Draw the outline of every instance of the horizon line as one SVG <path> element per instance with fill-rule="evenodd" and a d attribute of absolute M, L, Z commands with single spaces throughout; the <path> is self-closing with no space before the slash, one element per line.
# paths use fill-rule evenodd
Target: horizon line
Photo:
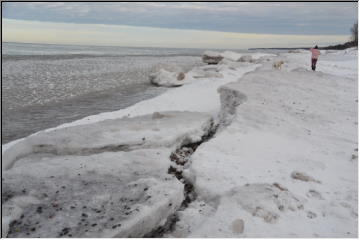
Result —
<path fill-rule="evenodd" d="M 5 43 L 26 44 L 55 45 L 76 46 L 98 47 L 112 47 L 133 48 L 150 48 L 159 49 L 157 48 L 166 49 L 194 49 L 205 50 L 209 49 L 230 50 L 244 50 L 265 49 L 299 49 L 313 47 L 311 46 L 291 47 L 260 47 L 240 48 L 204 48 L 190 47 L 186 48 L 180 47 L 161 47 L 141 46 L 135 46 L 115 45 L 98 45 L 78 44 L 57 43 L 48 43 L 28 42 L 20 42 L 8 41 L 4 41 L 1 43 Z M 328 46 L 323 46 L 321 47 L 326 47 L 331 45 L 326 45 Z M 343 43 L 338 43 L 341 44 Z"/>

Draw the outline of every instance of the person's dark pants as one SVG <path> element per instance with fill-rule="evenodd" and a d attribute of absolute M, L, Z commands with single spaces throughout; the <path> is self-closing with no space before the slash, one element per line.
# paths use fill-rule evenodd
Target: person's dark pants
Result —
<path fill-rule="evenodd" d="M 313 58 L 311 60 L 311 66 L 313 71 L 315 71 L 316 67 L 317 59 Z"/>

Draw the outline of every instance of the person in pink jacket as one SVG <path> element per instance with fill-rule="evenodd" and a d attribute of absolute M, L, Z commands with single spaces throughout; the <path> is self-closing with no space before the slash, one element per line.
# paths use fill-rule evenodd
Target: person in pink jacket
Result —
<path fill-rule="evenodd" d="M 318 46 L 316 45 L 315 47 L 310 49 L 311 53 L 312 53 L 311 60 L 311 66 L 313 71 L 315 71 L 316 67 L 316 65 L 319 55 L 321 54 L 319 50 L 318 51 Z"/>

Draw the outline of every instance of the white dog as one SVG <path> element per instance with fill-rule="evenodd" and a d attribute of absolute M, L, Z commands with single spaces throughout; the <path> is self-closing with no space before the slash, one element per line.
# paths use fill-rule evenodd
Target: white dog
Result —
<path fill-rule="evenodd" d="M 276 69 L 280 70 L 282 65 L 284 64 L 284 61 L 281 60 L 281 61 L 274 62 L 273 67 Z"/>

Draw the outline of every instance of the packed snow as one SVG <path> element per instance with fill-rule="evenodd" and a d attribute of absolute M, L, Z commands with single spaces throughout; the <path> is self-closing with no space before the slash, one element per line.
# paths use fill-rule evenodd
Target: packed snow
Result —
<path fill-rule="evenodd" d="M 358 180 L 357 91 L 357 56 L 354 49 L 350 57 L 348 53 L 333 53 L 321 57 L 319 61 L 318 72 L 308 70 L 309 53 L 293 54 L 282 54 L 276 59 L 285 59 L 285 67 L 280 71 L 271 69 L 271 64 L 265 64 L 255 72 L 247 74 L 237 82 L 222 86 L 219 90 L 223 104 L 223 109 L 231 123 L 208 142 L 202 144 L 192 156 L 190 168 L 187 173 L 188 177 L 193 179 L 199 203 L 195 202 L 181 214 L 175 231 L 168 236 L 179 237 L 356 237 L 358 222 L 358 199 L 357 184 Z M 330 66 L 341 63 L 347 66 L 343 69 L 339 68 L 335 75 Z M 201 216 L 193 219 L 194 212 Z M 344 57 L 333 58 L 334 54 Z"/>
<path fill-rule="evenodd" d="M 3 236 L 90 237 L 141 237 L 164 224 L 172 214 L 178 215 L 175 225 L 165 233 L 165 237 L 357 237 L 358 214 L 357 203 L 358 156 L 357 115 L 357 48 L 343 51 L 322 51 L 316 72 L 310 71 L 310 52 L 301 50 L 278 54 L 223 52 L 218 64 L 195 67 L 186 73 L 187 81 L 180 87 L 170 89 L 161 95 L 118 111 L 99 114 L 37 133 L 3 146 Z M 184 144 L 200 142 L 193 155 L 186 155 L 186 163 L 181 169 L 183 177 L 192 183 L 197 197 L 186 208 L 180 207 L 184 198 L 184 183 L 168 173 L 172 153 Z M 218 126 L 216 134 L 205 142 L 203 136 L 214 130 L 214 126 Z M 274 69 L 272 64 L 277 61 L 285 62 L 280 69 Z M 207 53 L 218 58 L 219 53 Z"/>

